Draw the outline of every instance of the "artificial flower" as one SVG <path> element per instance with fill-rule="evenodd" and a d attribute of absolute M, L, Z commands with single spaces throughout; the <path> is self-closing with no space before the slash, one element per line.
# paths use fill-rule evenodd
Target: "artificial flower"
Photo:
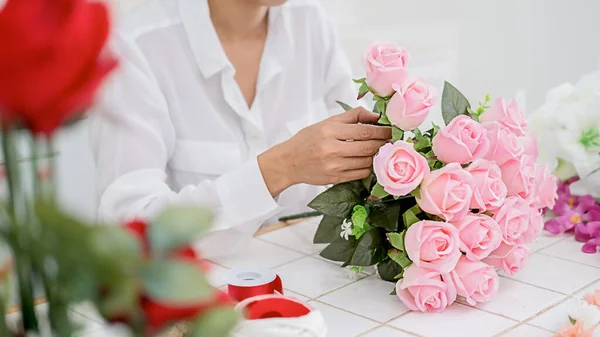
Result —
<path fill-rule="evenodd" d="M 498 292 L 499 286 L 499 278 L 493 267 L 481 261 L 473 261 L 468 259 L 463 255 L 450 275 L 458 296 L 464 297 L 469 304 L 474 305 L 478 303 L 483 303 L 488 301 Z"/>
<path fill-rule="evenodd" d="M 502 180 L 502 170 L 493 162 L 482 159 L 477 159 L 470 164 L 467 168 L 467 170 L 473 177 L 475 188 L 474 196 L 470 205 L 470 209 L 478 209 L 481 211 L 490 210 L 494 210 L 500 207 L 505 201 L 507 194 L 507 188 L 505 184 Z"/>
<path fill-rule="evenodd" d="M 485 154 L 484 159 L 496 163 L 496 165 L 500 166 L 511 160 L 518 160 L 525 152 L 525 145 L 521 139 L 507 128 L 496 122 L 484 124 L 490 144 L 489 151 Z"/>
<path fill-rule="evenodd" d="M 376 42 L 367 50 L 363 56 L 363 65 L 366 71 L 366 82 L 370 89 L 378 95 L 382 97 L 386 97 L 394 93 L 393 84 L 401 85 L 406 81 L 407 75 L 406 67 L 409 60 L 409 53 L 404 49 L 392 43 L 386 42 Z"/>
<path fill-rule="evenodd" d="M 480 122 L 484 124 L 494 122 L 496 122 L 507 128 L 518 136 L 523 136 L 525 133 L 527 125 L 527 120 L 515 99 L 511 100 L 507 103 L 504 98 L 501 97 L 496 99 L 492 107 L 484 112 L 479 118 Z"/>
<path fill-rule="evenodd" d="M 386 115 L 392 124 L 402 130 L 413 130 L 419 127 L 427 117 L 432 106 L 436 103 L 437 95 L 435 88 L 421 80 L 415 79 L 406 81 L 404 85 L 397 84 L 393 84 L 393 88 L 395 93 L 390 100 L 387 106 Z"/>
<path fill-rule="evenodd" d="M 441 312 L 444 310 L 456 300 L 456 289 L 449 274 L 444 274 L 424 268 L 419 267 L 412 263 L 404 272 L 403 278 L 396 283 L 396 292 L 401 301 L 411 310 L 425 312 Z"/>
<path fill-rule="evenodd" d="M 504 271 L 507 275 L 512 276 L 524 268 L 530 256 L 531 252 L 527 246 L 523 245 L 510 245 L 503 242 L 495 251 L 490 254 L 488 258 L 482 260 L 500 270 Z"/>
<path fill-rule="evenodd" d="M 379 149 L 379 153 L 374 157 L 373 162 L 374 171 L 378 182 L 384 189 L 388 193 L 395 196 L 403 196 L 408 194 L 414 190 L 430 172 L 430 168 L 425 157 L 416 151 L 413 144 L 400 140 L 393 143 L 388 143 L 384 145 Z"/>
<path fill-rule="evenodd" d="M 481 159 L 488 154 L 490 147 L 490 142 L 488 138 L 486 129 L 480 124 L 467 115 L 461 115 L 454 118 L 448 125 L 444 127 L 433 137 L 432 144 L 433 150 L 438 159 L 445 163 L 450 163 L 467 164 L 477 159 Z"/>
<path fill-rule="evenodd" d="M 596 328 L 585 329 L 582 323 L 577 322 L 574 324 L 569 323 L 562 328 L 554 337 L 593 337 L 593 333 Z"/>
<path fill-rule="evenodd" d="M 405 248 L 409 258 L 417 266 L 426 268 L 441 273 L 448 273 L 454 268 L 461 255 L 459 248 L 460 244 L 459 232 L 457 228 L 449 223 L 434 221 L 423 220 L 411 225 L 406 232 L 404 240 Z"/>
<path fill-rule="evenodd" d="M 349 236 L 352 235 L 352 223 L 347 219 L 345 219 L 342 224 L 341 227 L 342 227 L 342 231 L 340 232 L 340 236 L 346 240 L 348 240 Z"/>
<path fill-rule="evenodd" d="M 502 233 L 497 222 L 486 214 L 480 214 L 468 213 L 465 217 L 460 220 L 455 222 L 450 222 L 458 228 L 460 241 L 459 247 L 461 251 L 465 253 L 467 258 L 473 261 L 478 261 L 484 259 L 492 252 L 498 248 L 502 242 Z"/>

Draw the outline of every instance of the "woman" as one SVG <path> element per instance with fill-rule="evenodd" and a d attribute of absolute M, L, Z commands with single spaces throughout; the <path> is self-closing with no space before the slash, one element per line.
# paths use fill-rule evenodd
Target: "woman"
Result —
<path fill-rule="evenodd" d="M 122 220 L 152 214 L 167 204 L 187 202 L 212 206 L 218 214 L 216 238 L 207 240 L 216 244 L 219 251 L 224 252 L 224 245 L 234 247 L 255 232 L 262 223 L 277 215 L 298 212 L 320 191 L 316 186 L 355 180 L 370 174 L 373 155 L 392 134 L 388 128 L 361 124 L 374 123 L 378 117 L 362 108 L 328 118 L 339 111 L 335 100 L 351 102 L 355 94 L 348 66 L 322 10 L 314 0 L 150 0 L 124 16 L 115 47 L 122 57 L 120 72 L 108 87 L 99 112 L 92 119 L 91 138 L 97 166 L 100 195 L 100 217 Z M 211 248 L 204 246 L 205 253 L 212 254 Z"/>

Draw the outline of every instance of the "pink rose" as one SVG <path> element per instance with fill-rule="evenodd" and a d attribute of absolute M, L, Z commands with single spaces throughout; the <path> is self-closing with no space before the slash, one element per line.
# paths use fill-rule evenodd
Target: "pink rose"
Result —
<path fill-rule="evenodd" d="M 458 296 L 463 296 L 470 305 L 487 302 L 498 292 L 499 286 L 499 279 L 498 275 L 492 266 L 480 261 L 472 261 L 463 256 L 459 261 L 455 269 L 451 273 L 452 281 L 456 289 Z"/>
<path fill-rule="evenodd" d="M 558 187 L 557 184 L 557 178 L 552 174 L 548 168 L 548 165 L 543 165 L 537 164 L 535 167 L 535 176 L 534 199 L 534 207 L 539 208 L 548 208 L 552 209 L 558 197 L 557 191 Z"/>
<path fill-rule="evenodd" d="M 409 53 L 404 49 L 392 43 L 382 42 L 376 42 L 366 52 L 363 57 L 363 65 L 366 71 L 366 83 L 378 96 L 386 97 L 394 93 L 393 84 L 402 84 L 405 82 L 407 75 L 406 67 L 409 59 Z"/>
<path fill-rule="evenodd" d="M 479 261 L 486 257 L 500 245 L 502 241 L 502 233 L 498 224 L 494 219 L 484 214 L 479 214 L 469 213 L 459 221 L 451 223 L 458 229 L 460 240 L 459 246 L 461 251 L 465 253 L 467 258 L 474 261 Z"/>
<path fill-rule="evenodd" d="M 499 248 L 490 254 L 490 256 L 483 261 L 489 264 L 500 270 L 503 270 L 507 275 L 512 276 L 525 267 L 527 261 L 531 253 L 529 248 L 524 245 L 510 245 L 503 242 Z"/>
<path fill-rule="evenodd" d="M 430 269 L 442 273 L 450 272 L 455 266 L 461 255 L 459 248 L 459 233 L 456 227 L 448 223 L 442 222 L 424 220 L 411 225 L 406 232 L 404 242 L 406 251 L 410 259 L 416 266 Z"/>
<path fill-rule="evenodd" d="M 388 143 L 382 146 L 373 161 L 374 171 L 378 181 L 384 188 L 387 193 L 397 196 L 403 196 L 413 191 L 421 182 L 426 175 L 430 173 L 430 169 L 425 157 L 415 151 L 412 144 L 402 141 L 396 141 L 394 144 Z"/>
<path fill-rule="evenodd" d="M 441 312 L 456 300 L 456 290 L 450 279 L 450 275 L 446 274 L 443 275 L 437 272 L 422 268 L 412 264 L 404 271 L 403 278 L 396 283 L 396 292 L 401 301 L 412 311 L 417 311 L 435 313 Z"/>
<path fill-rule="evenodd" d="M 523 234 L 528 230 L 531 217 L 531 209 L 528 202 L 520 197 L 516 196 L 510 196 L 512 197 L 507 197 L 505 202 L 495 213 L 493 217 L 499 225 L 501 230 L 504 242 L 511 245 L 523 243 L 524 239 Z"/>
<path fill-rule="evenodd" d="M 524 136 L 520 137 L 521 140 L 524 146 L 524 154 L 528 155 L 534 158 L 534 160 L 537 160 L 539 152 L 538 151 L 538 146 L 536 138 L 535 138 L 531 132 L 527 132 Z"/>
<path fill-rule="evenodd" d="M 426 118 L 431 108 L 436 103 L 437 95 L 435 89 L 425 82 L 421 80 L 413 80 L 405 83 L 404 85 L 394 84 L 393 87 L 396 92 L 392 97 L 387 105 L 386 114 L 391 123 L 395 126 L 403 130 L 413 130 L 419 127 Z"/>
<path fill-rule="evenodd" d="M 482 114 L 479 119 L 481 123 L 497 122 L 510 130 L 518 136 L 522 136 L 525 134 L 525 130 L 527 126 L 527 121 L 523 113 L 517 103 L 514 99 L 508 102 L 508 105 L 503 97 L 501 97 L 496 99 L 493 106 Z"/>
<path fill-rule="evenodd" d="M 482 211 L 496 209 L 502 205 L 507 195 L 507 188 L 502 179 L 501 169 L 494 163 L 483 159 L 477 159 L 471 163 L 467 169 L 473 177 L 475 187 L 474 196 L 471 203 L 470 208 L 474 209 L 478 209 Z"/>
<path fill-rule="evenodd" d="M 421 209 L 428 213 L 440 216 L 447 221 L 455 221 L 459 220 L 467 214 L 475 189 L 473 178 L 469 172 L 465 170 L 457 163 L 451 163 L 437 170 L 433 171 L 424 177 L 420 189 L 420 198 L 417 198 L 417 202 Z"/>
<path fill-rule="evenodd" d="M 521 243 L 527 244 L 533 242 L 542 232 L 544 225 L 544 219 L 542 213 L 539 209 L 534 207 L 530 207 L 530 213 L 529 224 L 527 230 L 523 234 L 523 242 Z"/>
<path fill-rule="evenodd" d="M 485 155 L 484 159 L 495 162 L 499 167 L 511 159 L 518 159 L 524 154 L 524 145 L 521 139 L 520 139 L 508 129 L 497 123 L 489 123 L 484 125 L 487 130 L 487 134 L 490 144 L 489 152 Z"/>
<path fill-rule="evenodd" d="M 524 199 L 529 200 L 533 199 L 536 186 L 536 175 L 535 164 L 532 157 L 524 155 L 520 158 L 510 160 L 500 166 L 502 174 L 502 181 L 506 184 L 508 196 L 518 196 Z"/>
<path fill-rule="evenodd" d="M 446 126 L 442 128 L 432 140 L 433 151 L 439 160 L 445 163 L 450 163 L 455 162 L 461 164 L 465 164 L 477 159 L 482 158 L 488 153 L 490 144 L 487 135 L 486 129 L 467 115 L 461 115 L 456 117 Z"/>

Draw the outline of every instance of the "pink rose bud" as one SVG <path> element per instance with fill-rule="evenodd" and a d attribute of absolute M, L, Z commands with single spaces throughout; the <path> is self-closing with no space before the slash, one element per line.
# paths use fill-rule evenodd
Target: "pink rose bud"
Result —
<path fill-rule="evenodd" d="M 512 276 L 525 267 L 527 261 L 530 255 L 530 249 L 524 245 L 510 245 L 503 242 L 499 248 L 490 254 L 490 256 L 483 261 L 489 264 L 500 270 L 504 271 L 507 275 Z"/>
<path fill-rule="evenodd" d="M 534 207 L 539 208 L 547 208 L 551 209 L 554 207 L 558 194 L 557 195 L 558 185 L 557 178 L 552 174 L 548 168 L 548 165 L 543 165 L 537 164 L 535 167 L 535 178 L 534 201 Z"/>
<path fill-rule="evenodd" d="M 493 217 L 499 225 L 501 230 L 504 242 L 510 245 L 524 243 L 524 239 L 523 234 L 528 230 L 531 219 L 531 210 L 529 202 L 517 196 L 510 196 L 512 197 L 507 197 L 505 202 L 495 213 Z"/>
<path fill-rule="evenodd" d="M 450 272 L 455 266 L 461 255 L 459 248 L 460 239 L 458 229 L 449 223 L 424 220 L 411 225 L 406 232 L 404 241 L 407 254 L 410 259 L 416 266 L 430 269 L 442 273 Z"/>
<path fill-rule="evenodd" d="M 531 132 L 527 132 L 524 136 L 520 137 L 521 140 L 524 146 L 524 154 L 525 154 L 534 158 L 534 160 L 537 160 L 539 154 L 537 141 L 536 139 Z"/>
<path fill-rule="evenodd" d="M 524 152 L 524 145 L 521 139 L 509 130 L 498 123 L 494 122 L 483 125 L 487 130 L 487 134 L 490 144 L 489 152 L 485 155 L 484 159 L 495 162 L 499 167 L 510 160 L 520 158 Z"/>
<path fill-rule="evenodd" d="M 396 92 L 392 97 L 389 102 L 386 110 L 386 114 L 391 123 L 395 126 L 403 130 L 413 130 L 419 127 L 427 117 L 431 107 L 436 103 L 437 95 L 435 89 L 425 82 L 421 80 L 413 80 L 407 82 L 403 85 L 394 84 L 393 87 Z"/>
<path fill-rule="evenodd" d="M 523 243 L 528 244 L 534 242 L 536 239 L 542 232 L 544 225 L 544 220 L 542 212 L 540 209 L 531 206 L 530 211 L 529 225 L 527 230 L 523 234 Z"/>
<path fill-rule="evenodd" d="M 373 159 L 374 170 L 378 183 L 382 185 L 387 193 L 396 196 L 403 196 L 413 191 L 421 182 L 425 175 L 429 174 L 430 170 L 426 158 L 414 150 L 413 144 L 402 141 L 396 141 L 394 144 L 388 143 L 380 148 L 378 153 Z"/>
<path fill-rule="evenodd" d="M 433 150 L 438 159 L 445 163 L 453 163 L 465 164 L 477 159 L 483 158 L 489 151 L 490 144 L 487 135 L 486 129 L 467 115 L 461 115 L 456 117 L 446 126 L 442 128 L 432 140 Z"/>
<path fill-rule="evenodd" d="M 446 274 L 443 275 L 439 273 L 425 268 L 421 268 L 413 264 L 404 271 L 403 278 L 396 283 L 396 292 L 401 301 L 412 311 L 420 311 L 426 313 L 438 313 L 443 311 L 456 300 L 456 290 L 451 281 L 450 275 Z"/>
<path fill-rule="evenodd" d="M 421 209 L 428 213 L 439 216 L 447 221 L 458 221 L 467 214 L 474 194 L 475 187 L 472 175 L 461 167 L 459 163 L 450 163 L 440 169 L 433 171 L 424 177 L 423 181 L 420 188 L 420 198 L 417 198 L 417 202 Z"/>
<path fill-rule="evenodd" d="M 473 177 L 475 188 L 474 195 L 470 207 L 472 209 L 478 209 L 481 211 L 498 209 L 503 204 L 507 194 L 507 190 L 506 186 L 502 180 L 501 170 L 495 163 L 482 159 L 477 159 L 471 163 L 467 169 Z"/>
<path fill-rule="evenodd" d="M 536 175 L 535 164 L 532 157 L 524 155 L 520 158 L 510 160 L 500 166 L 502 174 L 502 179 L 506 185 L 507 189 L 507 196 L 518 196 L 527 200 L 533 200 L 536 187 Z"/>
<path fill-rule="evenodd" d="M 493 251 L 498 248 L 502 241 L 502 233 L 498 224 L 494 219 L 484 214 L 480 214 L 468 213 L 465 217 L 458 221 L 452 223 L 459 231 L 460 242 L 459 246 L 461 251 L 465 253 L 467 259 L 474 261 L 479 261 L 487 257 Z"/>
<path fill-rule="evenodd" d="M 527 125 L 527 121 L 522 111 L 514 99 L 508 102 L 508 105 L 503 97 L 501 97 L 496 99 L 493 106 L 482 114 L 479 119 L 481 123 L 497 122 L 507 128 L 518 136 L 524 136 Z"/>
<path fill-rule="evenodd" d="M 409 53 L 404 49 L 392 43 L 384 42 L 377 42 L 370 47 L 365 53 L 363 57 L 363 65 L 366 71 L 366 83 L 378 96 L 386 97 L 394 93 L 393 85 L 397 84 L 401 85 L 405 82 L 407 75 L 406 67 L 409 60 Z"/>
<path fill-rule="evenodd" d="M 492 266 L 480 261 L 472 261 L 463 256 L 459 261 L 455 269 L 451 273 L 452 281 L 457 291 L 457 295 L 465 298 L 470 305 L 487 302 L 498 292 L 499 286 L 499 279 L 498 275 Z"/>

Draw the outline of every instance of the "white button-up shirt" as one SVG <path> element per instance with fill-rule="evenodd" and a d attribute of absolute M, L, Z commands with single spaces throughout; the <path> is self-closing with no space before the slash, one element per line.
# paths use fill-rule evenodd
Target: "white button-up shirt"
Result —
<path fill-rule="evenodd" d="M 99 216 L 104 219 L 119 220 L 150 216 L 168 204 L 189 202 L 212 207 L 218 215 L 212 242 L 221 247 L 237 245 L 257 230 L 261 224 L 277 216 L 305 211 L 307 204 L 321 189 L 306 185 L 293 186 L 274 199 L 268 191 L 257 163 L 257 156 L 269 148 L 292 137 L 300 129 L 340 112 L 335 100 L 354 101 L 355 90 L 351 80 L 350 68 L 322 9 L 315 0 L 292 0 L 283 6 L 270 8 L 268 34 L 259 72 L 255 101 L 249 109 L 234 78 L 235 70 L 225 54 L 211 22 L 207 0 L 151 0 L 125 15 L 121 20 L 114 47 L 121 57 L 121 68 L 107 86 L 96 113 L 91 115 L 91 142 L 97 167 L 99 194 Z"/>

